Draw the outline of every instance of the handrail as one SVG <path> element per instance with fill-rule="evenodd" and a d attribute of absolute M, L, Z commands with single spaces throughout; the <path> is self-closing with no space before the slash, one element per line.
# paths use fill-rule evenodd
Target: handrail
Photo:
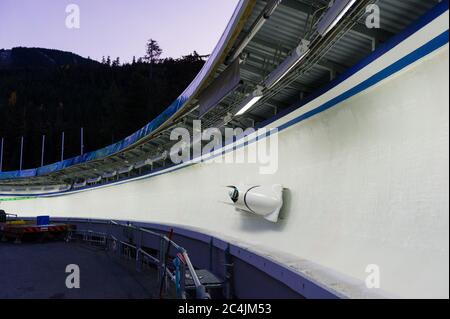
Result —
<path fill-rule="evenodd" d="M 106 233 L 97 232 L 89 230 L 77 230 L 77 232 L 82 233 L 87 233 L 91 234 L 98 235 L 106 237 Z"/>
<path fill-rule="evenodd" d="M 158 264 L 160 262 L 159 259 L 158 259 L 150 254 L 146 252 L 141 248 L 140 249 L 139 247 L 138 252 L 144 255 L 148 258 L 152 260 L 154 263 Z"/>
<path fill-rule="evenodd" d="M 185 251 L 182 253 L 188 267 L 195 285 L 197 289 L 198 288 L 202 286 L 202 285 L 195 271 L 188 255 L 186 251 Z"/>
<path fill-rule="evenodd" d="M 184 262 L 188 269 L 194 284 L 196 292 L 196 297 L 200 299 L 209 299 L 210 297 L 206 291 L 198 276 L 187 252 L 186 249 L 164 235 L 160 233 L 152 231 L 148 229 L 136 226 L 129 222 L 125 224 L 117 222 L 113 220 L 109 220 L 104 224 L 113 225 L 134 230 L 158 237 L 162 241 L 166 242 L 169 246 L 173 246 L 183 258 Z M 159 259 L 146 252 L 138 245 L 133 245 L 124 241 L 120 240 L 110 233 L 95 232 L 90 230 L 78 230 L 75 232 L 91 235 L 104 237 L 106 243 L 109 238 L 125 246 L 134 249 L 136 252 L 136 261 L 138 261 L 140 254 L 144 255 L 161 268 L 165 268 L 166 269 L 165 273 L 171 280 L 177 284 L 177 279 L 181 276 L 176 276 L 176 272 L 172 272 L 166 268 L 165 259 L 165 252 L 163 252 Z M 185 297 L 184 291 L 183 290 L 180 296 Z M 182 275 L 184 273 L 184 266 L 183 268 Z M 86 221 L 90 223 L 90 220 Z"/>
<path fill-rule="evenodd" d="M 182 253 L 186 250 L 185 249 L 166 236 L 156 232 L 143 228 L 134 226 L 132 223 L 124 225 L 112 220 L 109 222 L 111 223 L 118 226 L 127 227 L 133 228 L 133 229 L 147 233 L 151 235 L 157 236 L 163 239 L 168 243 L 174 247 L 181 253 Z"/>
<path fill-rule="evenodd" d="M 128 243 L 121 241 L 120 242 L 120 243 L 126 246 L 134 249 L 137 250 L 137 247 Z"/>
<path fill-rule="evenodd" d="M 109 221 L 110 224 L 122 227 L 126 227 L 152 235 L 156 236 L 163 240 L 167 243 L 171 245 L 180 253 L 181 253 L 188 268 L 195 286 L 196 290 L 196 294 L 198 298 L 204 298 L 208 296 L 205 291 L 205 287 L 202 285 L 193 265 L 186 250 L 182 247 L 166 236 L 161 234 L 144 228 L 138 227 L 130 223 L 126 224 L 122 224 L 112 220 Z M 157 263 L 161 263 L 161 260 L 157 259 L 136 246 L 118 240 L 118 239 L 111 235 L 114 240 L 120 242 L 120 243 L 133 248 L 138 252 L 143 253 Z M 168 271 L 170 277 L 173 282 L 175 280 L 175 276 Z"/>

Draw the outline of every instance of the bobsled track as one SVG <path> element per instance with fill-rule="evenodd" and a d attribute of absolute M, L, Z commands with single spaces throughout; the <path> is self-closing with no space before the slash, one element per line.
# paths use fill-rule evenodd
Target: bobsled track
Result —
<path fill-rule="evenodd" d="M 165 233 L 174 228 L 174 241 L 186 249 L 195 267 L 209 270 L 218 276 L 228 278 L 233 298 L 449 298 L 449 64 L 448 1 L 358 1 L 330 33 L 318 35 L 321 19 L 307 32 L 302 29 L 309 10 L 303 0 L 243 1 L 239 4 L 213 55 L 194 81 L 167 113 L 142 136 L 101 157 L 78 159 L 53 171 L 0 172 L 0 209 L 25 217 L 44 215 L 77 224 L 79 228 L 106 231 L 111 220 Z M 174 165 L 160 153 L 168 147 L 167 129 L 199 118 L 210 126 L 277 128 L 269 135 L 278 139 L 277 157 L 268 164 L 245 163 L 231 164 L 226 161 L 259 146 L 270 137 L 256 133 L 209 153 L 205 162 L 192 161 Z M 278 223 L 236 209 L 229 202 L 227 185 L 283 185 L 283 203 Z M 232 119 L 237 101 L 244 100 L 248 85 L 271 80 L 271 76 L 277 77 L 273 85 L 263 85 L 263 98 L 242 118 Z M 283 73 L 279 69 L 293 56 L 287 54 L 298 45 L 302 34 L 310 35 L 310 46 L 298 64 Z M 379 4 L 382 29 L 365 29 L 366 5 Z M 379 271 L 379 288 L 370 288 L 365 283 L 374 265 Z M 269 174 L 262 174 L 261 169 L 270 165 Z"/>

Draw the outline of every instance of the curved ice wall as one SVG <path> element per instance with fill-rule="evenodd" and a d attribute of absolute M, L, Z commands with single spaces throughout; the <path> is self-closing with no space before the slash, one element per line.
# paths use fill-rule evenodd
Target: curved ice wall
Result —
<path fill-rule="evenodd" d="M 448 198 L 449 128 L 449 90 L 448 10 L 440 16 L 321 96 L 269 125 L 282 129 L 278 134 L 278 169 L 274 174 L 262 175 L 257 164 L 202 163 L 169 170 L 142 179 L 86 191 L 19 201 L 2 202 L 0 208 L 24 216 L 47 214 L 64 217 L 84 217 L 144 221 L 193 227 L 220 237 L 232 238 L 244 245 L 293 267 L 304 258 L 364 282 L 367 277 L 367 266 L 373 264 L 379 266 L 381 290 L 389 295 L 403 297 L 449 297 L 449 202 Z M 281 222 L 274 224 L 257 217 L 238 212 L 222 202 L 227 200 L 224 186 L 239 184 L 281 184 L 287 188 Z M 236 153 L 246 152 L 248 147 L 242 147 Z"/>

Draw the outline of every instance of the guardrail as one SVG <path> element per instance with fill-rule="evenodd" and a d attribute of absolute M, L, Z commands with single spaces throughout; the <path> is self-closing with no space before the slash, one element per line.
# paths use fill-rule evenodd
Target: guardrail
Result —
<path fill-rule="evenodd" d="M 122 224 L 112 220 L 108 222 L 107 232 L 97 232 L 90 230 L 76 230 L 73 232 L 82 235 L 82 241 L 98 245 L 103 246 L 108 250 L 117 253 L 121 256 L 125 255 L 129 259 L 135 258 L 137 271 L 141 271 L 143 264 L 152 264 L 156 266 L 158 270 L 158 282 L 161 288 L 160 295 L 167 290 L 169 281 L 175 284 L 176 291 L 178 299 L 187 299 L 186 284 L 186 272 L 188 271 L 195 287 L 195 294 L 197 299 L 210 299 L 210 296 L 201 282 L 198 276 L 186 250 L 165 235 L 143 228 L 137 227 L 131 224 Z M 153 236 L 159 240 L 159 248 L 157 251 L 157 257 L 147 252 L 137 244 L 129 243 L 119 239 L 113 235 L 112 226 L 143 233 Z M 170 270 L 168 262 L 169 252 L 171 247 L 177 251 L 177 253 L 173 260 L 173 264 L 174 270 Z M 73 234 L 67 239 L 70 240 Z"/>

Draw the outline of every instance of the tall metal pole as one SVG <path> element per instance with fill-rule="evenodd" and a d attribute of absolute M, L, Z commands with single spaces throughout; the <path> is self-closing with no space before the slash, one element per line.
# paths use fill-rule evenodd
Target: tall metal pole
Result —
<path fill-rule="evenodd" d="M 3 161 L 4 145 L 4 139 L 2 136 L 1 140 L 0 153 L 0 172 L 2 172 L 3 166 Z"/>
<path fill-rule="evenodd" d="M 42 142 L 41 157 L 41 167 L 45 166 L 44 165 L 44 161 L 45 145 L 45 140 L 46 136 L 44 134 L 42 137 Z"/>
<path fill-rule="evenodd" d="M 23 157 L 23 150 L 24 138 L 22 135 L 21 140 L 20 156 L 20 160 L 19 171 L 22 171 Z"/>
<path fill-rule="evenodd" d="M 66 133 L 62 132 L 62 139 L 61 144 L 62 142 L 61 153 L 61 163 L 64 159 L 64 142 L 65 134 Z"/>
<path fill-rule="evenodd" d="M 80 137 L 81 141 L 81 155 L 85 154 L 84 153 L 84 129 L 85 128 L 81 127 Z"/>

